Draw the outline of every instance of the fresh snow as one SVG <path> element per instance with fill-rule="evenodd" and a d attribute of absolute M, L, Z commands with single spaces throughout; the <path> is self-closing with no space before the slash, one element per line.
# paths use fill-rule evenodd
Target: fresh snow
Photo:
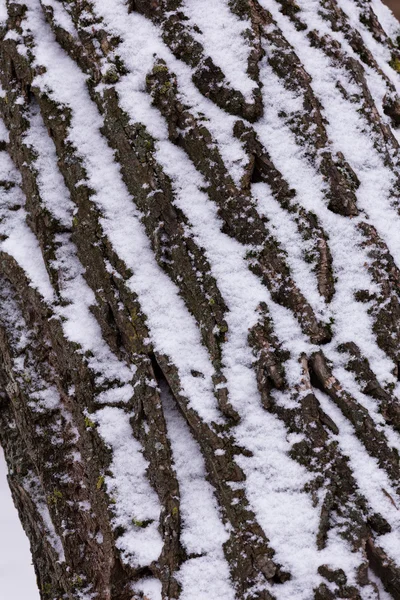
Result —
<path fill-rule="evenodd" d="M 230 85 L 244 94 L 247 101 L 252 101 L 252 94 L 255 84 L 247 74 L 248 60 L 251 48 L 245 40 L 244 35 L 246 31 L 252 27 L 248 21 L 240 21 L 229 8 L 227 0 L 203 0 L 199 2 L 195 0 L 184 0 L 182 7 L 183 11 L 189 18 L 188 24 L 197 26 L 202 33 L 190 32 L 204 47 L 205 55 L 209 55 L 216 65 L 220 67 L 225 74 Z"/>
<path fill-rule="evenodd" d="M 121 37 L 121 42 L 117 50 L 130 72 L 117 83 L 116 89 L 120 96 L 120 106 L 137 122 L 146 123 L 149 131 L 156 139 L 166 130 L 166 123 L 151 105 L 151 97 L 145 92 L 146 76 L 153 68 L 155 57 L 165 60 L 169 68 L 176 74 L 179 90 L 183 100 L 190 106 L 194 114 L 202 119 L 206 119 L 207 126 L 216 140 L 222 157 L 231 175 L 236 183 L 240 182 L 247 159 L 246 155 L 239 141 L 232 136 L 232 129 L 237 117 L 228 114 L 202 95 L 192 83 L 192 70 L 181 61 L 177 60 L 163 42 L 161 36 L 161 31 L 147 19 L 134 12 L 128 13 L 125 0 L 95 0 L 93 4 L 95 12 L 103 17 L 109 31 Z"/>
<path fill-rule="evenodd" d="M 57 247 L 52 265 L 60 274 L 59 283 L 62 302 L 55 307 L 55 314 L 61 318 L 65 335 L 69 340 L 80 345 L 82 351 L 90 354 L 88 361 L 89 366 L 97 375 L 97 382 L 102 385 L 106 381 L 119 381 L 120 385 L 99 394 L 99 402 L 129 401 L 133 394 L 133 387 L 129 384 L 135 372 L 135 366 L 130 367 L 117 359 L 103 339 L 100 326 L 90 309 L 96 302 L 95 295 L 84 279 L 85 271 L 77 256 L 75 247 L 68 234 L 56 234 L 55 239 Z M 25 135 L 24 141 L 35 153 L 34 165 L 38 174 L 37 181 L 42 201 L 53 217 L 66 227 L 71 227 L 75 207 L 70 198 L 69 192 L 57 167 L 57 158 L 54 145 L 47 133 L 41 117 L 35 105 L 30 113 L 30 126 Z"/>
<path fill-rule="evenodd" d="M 180 490 L 180 505 L 182 521 L 181 541 L 187 553 L 198 555 L 184 562 L 176 576 L 182 585 L 181 600 L 209 600 L 209 598 L 222 598 L 226 600 L 234 600 L 234 594 L 230 583 L 229 568 L 224 556 L 222 546 L 227 540 L 229 536 L 221 522 L 217 503 L 211 486 L 206 480 L 206 473 L 203 455 L 192 435 L 187 423 L 180 413 L 166 383 L 161 382 L 161 396 L 174 463 Z"/>
<path fill-rule="evenodd" d="M 162 600 L 162 588 L 161 583 L 158 579 L 154 578 L 148 577 L 139 580 L 132 585 L 132 591 L 141 593 L 149 600 Z"/>
<path fill-rule="evenodd" d="M 349 457 L 349 463 L 358 487 L 367 500 L 373 512 L 379 513 L 390 522 L 392 529 L 391 533 L 379 536 L 378 543 L 394 560 L 398 559 L 400 548 L 400 512 L 392 503 L 387 494 L 394 498 L 398 498 L 392 483 L 384 471 L 379 468 L 377 460 L 366 453 L 365 448 L 355 435 L 354 429 L 336 405 L 323 393 L 317 390 L 316 395 L 321 404 L 322 408 L 334 421 L 339 429 L 339 433 L 336 437 L 343 454 Z"/>
<path fill-rule="evenodd" d="M 113 450 L 113 456 L 110 468 L 112 476 L 105 475 L 104 479 L 109 497 L 115 500 L 113 527 L 123 527 L 124 533 L 118 537 L 116 544 L 120 551 L 123 559 L 133 567 L 145 567 L 158 558 L 162 549 L 162 540 L 158 529 L 160 513 L 160 505 L 146 475 L 147 464 L 143 456 L 141 446 L 133 436 L 130 420 L 132 416 L 121 409 L 114 407 L 106 407 L 97 411 L 92 417 L 97 424 L 99 433 L 106 443 Z M 146 527 L 136 525 L 135 522 L 148 522 Z"/>
<path fill-rule="evenodd" d="M 174 284 L 156 263 L 150 244 L 140 220 L 140 216 L 122 180 L 118 165 L 114 161 L 113 152 L 100 132 L 102 121 L 100 114 L 90 98 L 85 83 L 85 77 L 74 63 L 57 44 L 49 27 L 43 19 L 38 0 L 32 0 L 27 16 L 26 27 L 30 28 L 36 40 L 35 52 L 37 64 L 47 66 L 46 73 L 36 77 L 35 84 L 51 93 L 55 100 L 72 108 L 70 136 L 71 142 L 79 149 L 88 175 L 88 184 L 96 192 L 92 199 L 104 215 L 101 222 L 104 231 L 119 256 L 133 272 L 133 276 L 125 283 L 136 294 L 147 317 L 152 341 L 157 351 L 168 356 L 177 365 L 183 389 L 190 401 L 202 417 L 208 421 L 219 419 L 211 381 L 213 370 L 205 349 L 201 344 L 199 331 L 193 317 L 189 314 Z M 204 374 L 204 379 L 191 377 L 192 369 Z"/>
<path fill-rule="evenodd" d="M 277 558 L 293 575 L 292 581 L 273 589 L 277 599 L 307 600 L 319 579 L 315 569 L 310 569 L 309 564 L 317 565 L 320 556 L 315 543 L 318 524 L 319 508 L 313 508 L 311 498 L 302 490 L 310 477 L 306 470 L 288 457 L 291 445 L 295 440 L 289 441 L 282 423 L 262 408 L 252 365 L 253 357 L 247 342 L 248 330 L 256 324 L 258 316 L 257 308 L 262 301 L 269 303 L 277 335 L 297 350 L 297 355 L 309 349 L 292 314 L 272 302 L 266 289 L 249 270 L 243 256 L 245 251 L 236 241 L 221 233 L 215 206 L 200 189 L 202 181 L 191 162 L 186 159 L 181 151 L 165 140 L 159 144 L 157 158 L 173 181 L 177 205 L 190 219 L 195 239 L 206 248 L 213 274 L 229 308 L 226 318 L 229 329 L 228 338 L 223 347 L 223 361 L 230 401 L 241 417 L 241 424 L 234 429 L 237 442 L 253 453 L 253 458 L 236 458 L 246 474 L 245 490 L 251 506 L 277 554 Z M 327 550 L 327 555 L 343 556 L 340 565 L 348 569 L 357 562 L 343 542 L 335 539 Z M 299 365 L 292 361 L 290 373 L 294 383 L 299 381 Z M 287 542 L 288 538 L 293 541 L 289 549 Z M 307 561 L 303 560 L 306 547 Z M 289 325 L 285 331 L 285 320 Z"/>
<path fill-rule="evenodd" d="M 372 368 L 381 381 L 395 381 L 391 372 L 394 365 L 377 345 L 372 329 L 373 323 L 372 318 L 368 313 L 368 307 L 354 299 L 354 293 L 358 290 L 366 289 L 373 293 L 379 290 L 364 267 L 369 260 L 365 251 L 360 248 L 363 238 L 356 226 L 359 221 L 365 219 L 364 215 L 352 219 L 344 218 L 328 210 L 324 196 L 325 185 L 321 177 L 305 158 L 301 156 L 293 134 L 279 118 L 278 113 L 288 102 L 289 108 L 292 102 L 292 93 L 285 89 L 266 61 L 264 61 L 262 71 L 265 92 L 264 97 L 266 109 L 265 117 L 256 126 L 257 132 L 275 164 L 291 187 L 297 190 L 297 201 L 307 209 L 317 215 L 323 228 L 329 236 L 329 246 L 332 254 L 334 273 L 338 277 L 335 286 L 335 295 L 329 307 L 335 319 L 333 330 L 335 335 L 331 345 L 335 345 L 355 339 L 363 353 L 369 360 Z M 280 13 L 276 10 L 274 16 L 279 17 Z"/>
<path fill-rule="evenodd" d="M 302 435 L 289 435 L 282 421 L 262 408 L 248 334 L 259 318 L 259 303 L 266 303 L 278 338 L 292 354 L 285 366 L 289 385 L 298 384 L 301 374 L 298 356 L 316 349 L 305 337 L 292 313 L 273 301 L 267 289 L 248 268 L 245 246 L 223 233 L 216 206 L 204 191 L 205 182 L 183 150 L 169 142 L 167 125 L 145 90 L 145 78 L 160 57 L 176 75 L 181 97 L 196 117 L 204 118 L 235 183 L 239 183 L 247 157 L 231 131 L 236 118 L 223 112 L 194 87 L 191 68 L 176 59 L 162 41 L 160 28 L 135 12 L 129 13 L 125 0 L 93 0 L 93 10 L 103 18 L 106 30 L 121 39 L 118 51 L 129 71 L 116 85 L 120 103 L 132 122 L 141 122 L 155 139 L 155 158 L 172 181 L 175 205 L 185 214 L 193 240 L 202 248 L 228 309 L 226 319 L 229 329 L 222 350 L 222 364 L 231 403 L 242 419 L 232 431 L 235 441 L 250 453 L 235 459 L 246 475 L 244 487 L 249 504 L 276 553 L 275 560 L 293 575 L 287 583 L 272 588 L 276 600 L 309 600 L 322 580 L 316 568 L 324 562 L 346 571 L 350 585 L 356 581 L 356 569 L 363 560 L 332 528 L 324 551 L 315 545 L 322 498 L 316 507 L 305 489 L 313 474 L 288 456 L 292 446 Z M 328 237 L 336 277 L 335 296 L 328 308 L 318 291 L 316 278 L 303 258 L 308 245 L 300 236 L 294 218 L 277 202 L 266 184 L 254 183 L 251 190 L 259 214 L 268 218 L 270 229 L 285 250 L 292 277 L 320 319 L 333 318 L 333 341 L 323 348 L 344 388 L 366 409 L 392 446 L 400 450 L 400 436 L 385 423 L 375 401 L 361 393 L 353 375 L 346 371 L 336 345 L 355 339 L 382 384 L 394 384 L 393 363 L 377 345 L 368 305 L 356 301 L 354 295 L 357 290 L 379 291 L 366 268 L 369 260 L 358 225 L 362 221 L 372 222 L 400 265 L 400 217 L 392 205 L 395 177 L 374 146 L 374 138 L 358 104 L 345 100 L 336 89 L 337 80 L 354 94 L 358 88 L 280 12 L 281 4 L 273 0 L 259 0 L 272 14 L 312 78 L 312 89 L 322 105 L 331 152 L 342 152 L 361 180 L 357 195 L 360 216 L 349 220 L 327 210 L 326 185 L 316 167 L 305 156 L 279 114 L 283 109 L 289 115 L 304 109 L 301 94 L 287 90 L 268 62 L 268 44 L 261 65 L 265 114 L 253 128 L 290 187 L 296 188 L 299 205 L 316 214 Z M 113 504 L 113 528 L 124 528 L 116 543 L 124 561 L 134 568 L 145 568 L 161 554 L 163 541 L 158 530 L 161 505 L 147 477 L 148 464 L 129 424 L 134 412 L 119 406 L 133 398 L 136 369 L 113 355 L 91 310 L 97 297 L 85 281 L 85 272 L 69 234 L 56 234 L 57 248 L 52 266 L 60 271 L 58 296 L 54 293 L 36 237 L 27 224 L 19 178 L 6 152 L 0 153 L 0 176 L 17 184 L 1 198 L 0 249 L 14 258 L 61 324 L 66 338 L 78 344 L 102 389 L 95 400 L 103 406 L 90 416 L 104 442 L 112 449 L 111 469 L 99 477 Z M 118 256 L 133 274 L 124 285 L 137 296 L 148 323 L 150 341 L 157 352 L 168 356 L 178 370 L 182 392 L 198 415 L 209 424 L 222 420 L 213 391 L 213 368 L 197 325 L 172 281 L 158 266 L 141 221 L 142 217 L 124 183 L 113 152 L 100 132 L 103 119 L 89 96 L 85 76 L 55 41 L 41 11 L 39 0 L 29 0 L 24 32 L 33 32 L 36 64 L 47 68 L 33 83 L 71 111 L 69 138 L 82 160 L 104 232 Z M 182 585 L 182 600 L 234 599 L 234 592 L 222 546 L 229 535 L 207 476 L 203 456 L 165 383 L 161 385 L 161 397 L 180 492 L 182 523 L 181 543 L 190 557 L 175 575 Z M 254 84 L 246 73 L 249 48 L 243 35 L 249 24 L 232 15 L 228 0 L 183 0 L 182 9 L 205 51 L 224 71 L 229 82 L 250 100 Z M 391 481 L 357 438 L 349 421 L 325 394 L 316 392 L 323 409 L 339 427 L 338 443 L 371 510 L 380 513 L 392 524 L 392 532 L 378 538 L 379 543 L 394 560 L 400 553 L 400 518 L 388 495 L 397 496 Z M 23 141 L 32 148 L 41 200 L 55 220 L 70 228 L 75 208 L 57 165 L 57 154 L 36 106 L 27 111 L 30 124 Z M 377 58 L 380 67 L 391 79 L 390 52 L 360 24 L 357 3 L 338 1 Z M 357 58 L 341 32 L 333 33 L 318 13 L 318 0 L 297 0 L 309 28 L 333 35 L 347 54 Z M 373 69 L 366 68 L 367 80 L 380 115 L 387 84 Z M 142 593 L 150 600 L 161 600 L 161 583 L 149 576 L 134 583 L 131 591 Z M 70 35 L 77 36 L 72 20 L 58 1 L 42 0 L 54 9 L 54 18 Z M 49 537 L 62 560 L 62 548 L 44 501 L 37 500 Z M 37 410 L 54 409 L 60 400 L 50 386 L 39 394 Z M 398 30 L 387 10 L 376 0 L 371 0 L 390 36 Z M 296 401 L 288 393 L 275 394 L 280 403 L 290 406 Z M 21 36 L 10 31 L 7 37 L 18 40 L 20 53 L 25 54 Z M 375 597 L 369 585 L 362 592 L 364 600 Z M 0 121 L 0 139 L 7 139 L 7 132 Z M 4 2 L 0 6 L 0 20 L 4 19 Z M 193 377 L 192 371 L 199 371 L 204 377 Z M 34 487 L 34 476 L 26 482 Z"/>
<path fill-rule="evenodd" d="M 38 241 L 26 223 L 26 213 L 23 207 L 25 203 L 25 198 L 18 186 L 19 179 L 10 157 L 6 152 L 0 152 L 0 179 L 16 183 L 14 187 L 1 193 L 2 198 L 0 203 L 1 225 L 2 234 L 7 236 L 0 244 L 0 250 L 12 256 L 25 272 L 33 287 L 38 290 L 45 301 L 49 303 L 54 299 L 54 293 L 43 260 Z M 12 206 L 15 210 L 9 210 Z"/>

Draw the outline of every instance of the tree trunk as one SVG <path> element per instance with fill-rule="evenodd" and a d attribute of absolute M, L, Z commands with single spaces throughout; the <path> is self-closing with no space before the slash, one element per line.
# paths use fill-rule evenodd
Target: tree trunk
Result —
<path fill-rule="evenodd" d="M 400 52 L 397 22 L 378 0 L 33 0 L 1 1 L 0 256 L 0 440 L 5 452 L 12 495 L 30 542 L 41 599 L 152 600 L 261 600 L 400 599 L 400 229 L 399 95 Z"/>

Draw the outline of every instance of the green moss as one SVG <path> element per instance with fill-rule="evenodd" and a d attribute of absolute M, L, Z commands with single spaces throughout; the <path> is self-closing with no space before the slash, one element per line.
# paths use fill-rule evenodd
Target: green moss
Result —
<path fill-rule="evenodd" d="M 326 326 L 328 331 L 331 336 L 333 335 L 333 326 L 335 322 L 335 319 L 332 317 L 330 317 L 329 321 Z"/>
<path fill-rule="evenodd" d="M 100 475 L 98 479 L 96 484 L 96 488 L 97 490 L 101 490 L 103 487 L 105 482 L 105 478 L 104 475 Z"/>
<path fill-rule="evenodd" d="M 161 95 L 165 95 L 171 88 L 172 87 L 170 82 L 168 81 L 166 81 L 162 87 L 161 87 L 159 91 Z"/>
<path fill-rule="evenodd" d="M 256 250 L 248 250 L 245 255 L 245 258 L 248 260 L 256 258 L 258 253 L 257 252 Z"/>
<path fill-rule="evenodd" d="M 119 79 L 119 75 L 117 70 L 115 66 L 113 64 L 107 71 L 103 77 L 103 79 L 104 83 L 108 84 L 112 84 L 117 83 Z"/>
<path fill-rule="evenodd" d="M 172 515 L 175 517 L 177 516 L 179 512 L 178 507 L 174 506 L 176 507 L 173 507 L 172 511 Z"/>
<path fill-rule="evenodd" d="M 132 523 L 137 527 L 143 528 L 144 526 L 144 522 L 136 519 L 132 519 Z"/>
<path fill-rule="evenodd" d="M 146 77 L 146 85 L 147 89 L 151 89 L 152 88 L 153 78 L 152 74 L 147 74 Z"/>
<path fill-rule="evenodd" d="M 396 72 L 400 73 L 400 58 L 396 56 L 392 56 L 392 58 L 389 64 Z"/>
<path fill-rule="evenodd" d="M 152 520 L 144 520 L 142 521 L 135 518 L 132 519 L 132 524 L 140 528 L 146 528 L 151 522 L 152 524 Z"/>
<path fill-rule="evenodd" d="M 78 589 L 82 588 L 84 584 L 82 577 L 75 575 L 72 581 L 72 584 L 73 588 Z"/>
<path fill-rule="evenodd" d="M 45 583 L 42 588 L 42 590 L 41 590 L 43 594 L 48 596 L 52 594 L 52 585 L 49 583 Z"/>
<path fill-rule="evenodd" d="M 314 258 L 312 254 L 308 252 L 305 252 L 304 257 L 305 262 L 309 264 L 310 264 L 314 262 Z"/>
<path fill-rule="evenodd" d="M 119 55 L 116 55 L 114 61 L 115 59 L 115 65 L 117 70 L 120 75 L 126 75 L 128 72 L 127 68 L 126 68 L 124 63 L 122 59 Z"/>
<path fill-rule="evenodd" d="M 168 69 L 166 65 L 162 64 L 158 64 L 153 67 L 153 73 L 156 74 L 164 73 L 168 73 Z"/>
<path fill-rule="evenodd" d="M 48 504 L 51 505 L 56 506 L 61 499 L 63 498 L 63 495 L 61 491 L 57 489 L 54 489 L 52 494 L 48 496 L 47 501 L 48 499 Z"/>
<path fill-rule="evenodd" d="M 86 429 L 87 428 L 94 428 L 96 426 L 94 422 L 87 416 L 86 416 L 84 420 Z"/>

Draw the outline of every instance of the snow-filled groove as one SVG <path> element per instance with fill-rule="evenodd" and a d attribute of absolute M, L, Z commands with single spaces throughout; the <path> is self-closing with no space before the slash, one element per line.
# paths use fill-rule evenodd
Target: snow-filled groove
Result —
<path fill-rule="evenodd" d="M 227 540 L 228 536 L 219 518 L 217 504 L 211 487 L 205 479 L 205 465 L 201 452 L 191 434 L 187 424 L 177 408 L 166 383 L 161 381 L 161 394 L 168 434 L 171 441 L 172 453 L 180 487 L 181 500 L 182 530 L 181 540 L 186 552 L 194 557 L 184 563 L 177 577 L 182 585 L 182 598 L 197 600 L 205 600 L 210 597 L 222 597 L 228 600 L 233 600 L 234 594 L 229 582 L 229 568 L 224 558 L 222 546 Z"/>
<path fill-rule="evenodd" d="M 0 439 L 10 471 L 10 485 L 31 544 L 41 596 L 45 599 L 116 600 L 312 600 L 400 598 L 400 297 L 399 27 L 379 0 L 28 0 L 0 1 Z"/>

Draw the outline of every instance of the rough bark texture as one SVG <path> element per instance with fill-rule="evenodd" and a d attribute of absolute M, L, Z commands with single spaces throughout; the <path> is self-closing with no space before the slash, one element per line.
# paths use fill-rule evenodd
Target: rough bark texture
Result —
<path fill-rule="evenodd" d="M 9 485 L 30 544 L 42 600 L 261 600 L 400 599 L 400 165 L 399 161 L 400 89 L 400 48 L 396 22 L 377 0 L 203 0 L 201 10 L 195 0 L 2 0 L 0 40 L 0 438 L 9 468 Z"/>

